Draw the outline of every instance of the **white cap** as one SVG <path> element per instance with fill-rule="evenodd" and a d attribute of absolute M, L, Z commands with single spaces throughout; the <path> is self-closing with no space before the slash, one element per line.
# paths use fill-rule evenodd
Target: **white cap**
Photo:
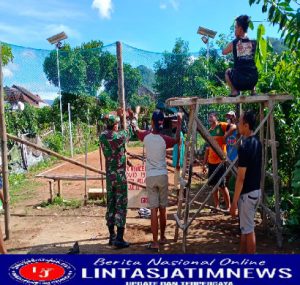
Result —
<path fill-rule="evenodd" d="M 236 117 L 236 115 L 234 111 L 230 111 L 227 113 L 225 114 L 228 115 Z"/>

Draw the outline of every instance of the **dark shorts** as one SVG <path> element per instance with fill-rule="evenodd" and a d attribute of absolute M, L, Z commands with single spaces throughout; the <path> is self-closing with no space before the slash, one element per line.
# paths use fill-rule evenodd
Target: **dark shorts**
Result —
<path fill-rule="evenodd" d="M 219 169 L 212 179 L 209 183 L 208 185 L 214 187 L 218 182 L 225 172 L 226 170 L 226 166 L 223 164 Z M 208 164 L 208 177 L 210 177 L 214 172 L 219 165 L 220 164 Z M 225 185 L 225 176 L 219 186 L 222 187 L 226 186 Z"/>
<path fill-rule="evenodd" d="M 239 91 L 252 90 L 255 86 L 257 84 L 258 78 L 258 74 L 257 70 L 251 70 L 247 72 L 241 72 L 233 68 L 231 68 L 228 74 L 231 82 L 235 88 L 235 89 Z"/>

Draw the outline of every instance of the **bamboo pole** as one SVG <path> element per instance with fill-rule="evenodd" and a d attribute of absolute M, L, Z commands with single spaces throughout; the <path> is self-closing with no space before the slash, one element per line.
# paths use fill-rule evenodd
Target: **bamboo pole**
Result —
<path fill-rule="evenodd" d="M 1 143 L 2 166 L 3 191 L 4 200 L 5 220 L 5 231 L 6 239 L 10 239 L 10 217 L 9 196 L 9 192 L 8 169 L 8 163 L 7 142 L 7 138 L 5 118 L 4 99 L 3 83 L 2 60 L 2 46 L 0 41 L 0 117 L 1 115 L 0 121 Z"/>
<path fill-rule="evenodd" d="M 106 175 L 106 173 L 98 169 L 88 165 L 86 165 L 75 160 L 61 155 L 51 150 L 47 149 L 43 147 L 38 146 L 38 145 L 19 138 L 13 135 L 9 134 L 7 134 L 7 136 L 8 138 L 23 144 L 27 145 L 31 147 L 58 158 L 62 160 L 66 161 L 70 163 L 97 173 L 104 175 Z M 132 181 L 128 181 L 128 183 L 134 185 L 138 186 L 142 188 L 146 188 L 146 186 L 142 184 Z"/>
<path fill-rule="evenodd" d="M 194 116 L 196 105 L 192 105 L 191 108 L 189 115 L 189 119 L 187 136 L 185 142 L 185 152 L 181 177 L 180 187 L 179 192 L 177 213 L 177 217 L 178 217 L 180 221 L 182 217 L 182 207 L 184 196 L 184 190 L 185 184 L 184 186 L 182 182 L 185 180 L 187 165 L 188 156 L 190 148 L 190 141 L 192 133 L 194 120 Z M 176 224 L 174 237 L 174 241 L 178 240 L 179 231 L 178 224 Z"/>
<path fill-rule="evenodd" d="M 122 123 L 123 129 L 126 129 L 126 121 L 125 102 L 125 98 L 124 79 L 123 65 L 122 54 L 122 43 L 118 41 L 116 44 L 117 49 L 117 53 L 118 73 L 118 96 L 120 107 L 121 107 L 123 111 L 122 118 Z"/>
<path fill-rule="evenodd" d="M 198 116 L 199 105 L 197 104 L 195 109 L 193 113 L 192 124 L 192 126 L 191 141 L 189 145 L 190 147 L 190 154 L 189 167 L 188 186 L 186 189 L 186 199 L 185 204 L 184 221 L 185 226 L 188 222 L 190 206 L 189 202 L 190 196 L 191 183 L 193 171 L 194 155 L 194 149 L 196 141 L 197 125 L 195 120 Z M 186 246 L 188 231 L 188 226 L 183 232 L 183 252 L 186 253 Z"/>
<path fill-rule="evenodd" d="M 279 182 L 278 171 L 277 158 L 276 139 L 275 132 L 275 128 L 273 112 L 270 116 L 270 131 L 271 149 L 272 160 L 273 176 L 273 183 L 275 199 L 275 206 L 276 226 L 276 230 L 277 244 L 280 249 L 282 246 L 282 233 L 281 226 L 280 207 L 280 203 Z M 269 109 L 272 109 L 274 106 L 274 102 L 270 101 L 269 102 Z"/>

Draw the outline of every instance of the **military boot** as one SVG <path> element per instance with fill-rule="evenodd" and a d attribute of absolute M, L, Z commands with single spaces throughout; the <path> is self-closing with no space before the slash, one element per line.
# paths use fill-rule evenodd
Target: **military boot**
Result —
<path fill-rule="evenodd" d="M 130 246 L 130 244 L 128 242 L 124 241 L 123 237 L 125 228 L 123 227 L 118 227 L 117 230 L 117 236 L 113 244 L 118 248 L 126 248 Z"/>
<path fill-rule="evenodd" d="M 108 227 L 110 236 L 109 237 L 109 245 L 113 245 L 115 241 L 116 237 L 116 232 L 115 234 L 114 226 L 110 226 Z"/>

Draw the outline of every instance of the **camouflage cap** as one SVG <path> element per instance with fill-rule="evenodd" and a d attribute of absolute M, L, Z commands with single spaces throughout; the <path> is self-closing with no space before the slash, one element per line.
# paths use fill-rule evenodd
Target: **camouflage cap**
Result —
<path fill-rule="evenodd" d="M 120 122 L 120 118 L 117 116 L 112 114 L 108 114 L 103 117 L 103 118 L 105 122 L 108 126 L 112 126 L 119 123 Z"/>

